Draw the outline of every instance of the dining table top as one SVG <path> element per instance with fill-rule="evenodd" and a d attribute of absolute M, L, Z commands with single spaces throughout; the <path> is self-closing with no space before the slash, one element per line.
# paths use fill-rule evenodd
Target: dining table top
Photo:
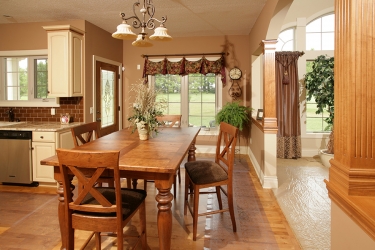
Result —
<path fill-rule="evenodd" d="M 133 134 L 131 128 L 126 128 L 107 135 L 75 148 L 77 150 L 99 151 L 108 150 L 115 150 L 120 152 L 119 166 L 121 170 L 162 173 L 174 173 L 183 160 L 192 143 L 200 131 L 200 127 L 193 127 L 169 128 L 165 127 L 159 129 L 157 134 L 155 134 L 147 140 L 140 140 L 137 130 Z M 56 154 L 41 161 L 41 165 L 59 166 Z"/>

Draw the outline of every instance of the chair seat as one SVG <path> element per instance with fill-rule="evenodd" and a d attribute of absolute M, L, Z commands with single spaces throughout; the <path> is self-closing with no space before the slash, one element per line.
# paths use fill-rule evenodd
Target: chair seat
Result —
<path fill-rule="evenodd" d="M 147 195 L 146 191 L 137 189 L 121 188 L 121 192 L 123 204 L 122 203 L 123 220 L 125 219 L 133 213 L 145 199 Z M 116 199 L 115 194 L 115 189 L 110 187 L 98 187 L 97 189 L 111 204 L 115 204 Z M 91 212 L 75 211 L 72 213 L 95 217 L 116 217 L 116 213 L 99 213 Z M 99 205 L 98 201 L 97 201 L 89 192 L 83 200 L 81 204 Z"/>
<path fill-rule="evenodd" d="M 206 184 L 223 181 L 228 179 L 228 175 L 227 174 L 222 167 L 220 167 L 217 163 L 210 161 L 191 161 L 193 162 L 188 162 L 185 164 L 185 168 L 192 182 L 195 184 L 201 185 Z"/>

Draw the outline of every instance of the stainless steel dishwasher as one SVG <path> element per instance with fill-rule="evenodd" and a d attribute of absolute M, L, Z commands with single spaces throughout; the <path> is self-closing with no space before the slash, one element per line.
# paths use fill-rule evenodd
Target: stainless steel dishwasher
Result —
<path fill-rule="evenodd" d="M 6 131 L 8 130 L 0 131 L 0 182 L 5 183 L 33 184 L 32 172 L 32 132 L 30 131 Z"/>

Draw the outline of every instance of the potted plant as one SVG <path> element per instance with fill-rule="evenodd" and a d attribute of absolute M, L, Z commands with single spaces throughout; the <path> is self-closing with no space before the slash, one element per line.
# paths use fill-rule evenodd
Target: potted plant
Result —
<path fill-rule="evenodd" d="M 156 118 L 158 116 L 162 116 L 163 112 L 166 107 L 166 103 L 160 98 L 158 102 L 156 99 L 158 93 L 155 89 L 151 87 L 150 88 L 145 84 L 141 83 L 131 84 L 130 97 L 133 93 L 135 99 L 133 105 L 131 106 L 132 114 L 127 120 L 132 123 L 132 133 L 137 129 L 139 133 L 141 140 L 147 140 L 149 135 L 152 137 L 154 132 L 157 133 L 157 129 L 160 124 L 159 123 Z"/>
<path fill-rule="evenodd" d="M 244 125 L 248 124 L 250 120 L 250 116 L 252 111 L 252 108 L 243 106 L 241 105 L 237 102 L 227 102 L 217 114 L 215 118 L 216 123 L 220 125 L 220 122 L 225 122 L 230 124 L 236 127 L 241 131 L 243 130 Z"/>
<path fill-rule="evenodd" d="M 325 110 L 330 114 L 325 120 L 328 125 L 324 130 L 331 130 L 331 133 L 329 137 L 329 141 L 327 145 L 327 149 L 323 149 L 320 154 L 323 164 L 328 167 L 330 166 L 329 161 L 333 156 L 334 152 L 334 133 L 333 129 L 334 117 L 334 58 L 326 55 L 321 55 L 314 60 L 312 64 L 312 71 L 307 73 L 305 76 L 305 82 L 307 93 L 307 100 L 309 101 L 314 97 L 317 104 L 317 109 L 316 114 L 320 114 Z M 327 158 L 325 154 L 328 154 Z"/>

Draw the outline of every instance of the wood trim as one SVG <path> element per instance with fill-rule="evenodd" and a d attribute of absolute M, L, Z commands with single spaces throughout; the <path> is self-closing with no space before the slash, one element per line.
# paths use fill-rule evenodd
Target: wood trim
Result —
<path fill-rule="evenodd" d="M 373 239 L 375 240 L 375 208 L 374 210 L 375 199 L 374 197 L 360 196 L 348 196 L 344 189 L 334 184 L 330 181 L 325 180 L 326 186 L 327 187 L 330 199 L 334 202 L 358 225 Z"/>
<path fill-rule="evenodd" d="M 334 67 L 335 79 L 335 106 L 335 117 L 334 126 L 335 136 L 334 143 L 335 147 L 334 158 L 330 161 L 329 180 L 325 180 L 329 196 L 341 209 L 375 241 L 375 128 L 375 88 L 372 80 L 375 75 L 373 68 L 375 67 L 373 41 L 375 34 L 375 15 L 373 11 L 374 4 L 372 0 L 354 1 L 350 0 L 335 1 L 335 63 Z"/>
<path fill-rule="evenodd" d="M 278 128 L 277 125 L 276 102 L 276 95 L 275 72 L 275 53 L 277 40 L 262 40 L 263 51 L 264 55 L 263 86 L 264 91 L 263 92 L 263 118 L 262 122 L 263 128 L 264 133 L 277 133 Z"/>

